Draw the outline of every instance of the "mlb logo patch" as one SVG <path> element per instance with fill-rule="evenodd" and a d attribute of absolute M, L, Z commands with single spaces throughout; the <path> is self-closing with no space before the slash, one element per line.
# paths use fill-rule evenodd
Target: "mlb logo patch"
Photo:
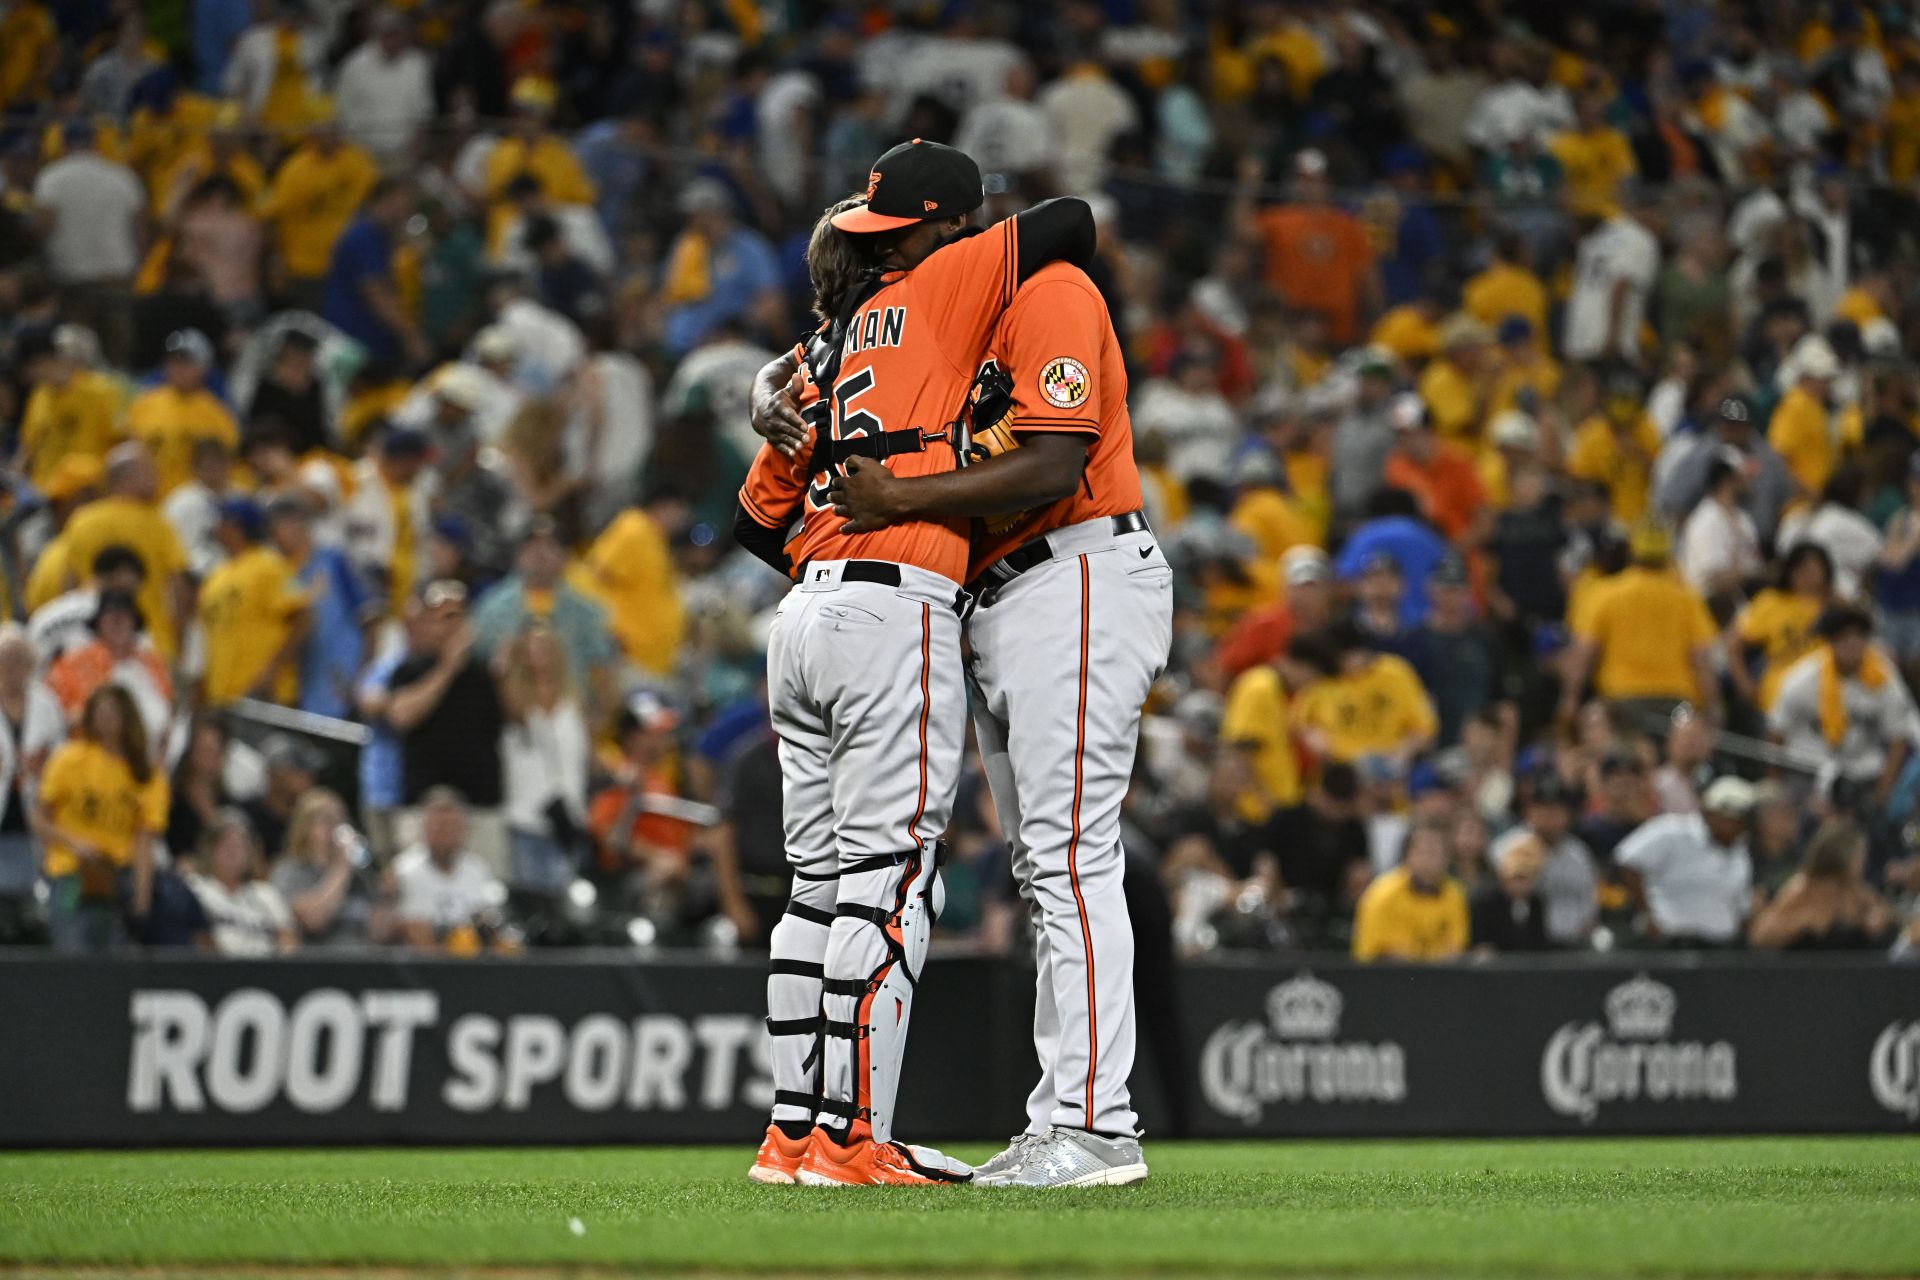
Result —
<path fill-rule="evenodd" d="M 1075 408 L 1086 400 L 1091 390 L 1091 379 L 1088 369 L 1080 362 L 1070 357 L 1061 357 L 1048 362 L 1040 372 L 1039 386 L 1044 398 L 1052 405 L 1065 409 Z"/>

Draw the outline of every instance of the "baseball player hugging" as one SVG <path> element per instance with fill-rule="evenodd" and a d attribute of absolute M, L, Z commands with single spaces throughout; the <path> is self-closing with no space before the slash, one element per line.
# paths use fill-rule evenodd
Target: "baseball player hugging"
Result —
<path fill-rule="evenodd" d="M 926 479 L 954 471 L 959 452 L 946 427 L 986 357 L 988 343 L 1020 288 L 1052 261 L 1089 262 L 1095 241 L 1090 210 L 1081 200 L 1053 200 L 977 234 L 966 235 L 966 219 L 983 201 L 979 169 L 961 152 L 915 139 L 876 160 L 867 193 L 827 211 L 808 252 L 823 327 L 763 375 L 793 387 L 790 452 L 763 446 L 740 493 L 735 536 L 796 583 L 777 611 L 769 642 L 769 703 L 782 767 L 785 840 L 795 876 L 788 912 L 772 932 L 768 1024 L 774 1039 L 775 1110 L 750 1176 L 758 1182 L 848 1185 L 954 1183 L 971 1177 L 964 1163 L 893 1138 L 893 1113 L 913 1000 L 939 907 L 938 840 L 950 817 L 962 761 L 967 699 L 959 643 L 973 545 L 965 515 L 925 513 L 857 529 L 832 511 L 833 485 L 858 469 Z"/>

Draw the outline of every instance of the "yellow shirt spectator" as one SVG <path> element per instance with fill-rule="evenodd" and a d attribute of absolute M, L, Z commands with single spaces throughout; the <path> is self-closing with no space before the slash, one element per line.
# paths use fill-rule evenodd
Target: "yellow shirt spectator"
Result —
<path fill-rule="evenodd" d="M 1263 485 L 1245 490 L 1235 504 L 1229 518 L 1229 523 L 1253 542 L 1258 557 L 1269 561 L 1276 560 L 1287 550 L 1296 545 L 1319 545 L 1322 534 L 1316 524 L 1292 497 L 1273 487 Z"/>
<path fill-rule="evenodd" d="M 187 392 L 164 383 L 138 395 L 127 408 L 126 434 L 145 443 L 153 456 L 159 479 L 159 494 L 163 497 L 190 478 L 193 446 L 201 439 L 216 439 L 237 453 L 240 441 L 239 427 L 230 411 L 215 395 L 201 387 Z"/>
<path fill-rule="evenodd" d="M 596 196 L 596 188 L 565 141 L 551 134 L 542 134 L 530 141 L 515 135 L 502 139 L 489 154 L 485 171 L 485 195 L 495 208 L 489 224 L 489 248 L 497 250 L 510 220 L 510 209 L 502 203 L 508 186 L 523 173 L 535 177 L 546 200 L 559 204 L 591 204 Z"/>
<path fill-rule="evenodd" d="M 380 175 L 376 164 L 364 150 L 349 143 L 308 141 L 295 150 L 276 172 L 263 212 L 274 224 L 277 248 L 289 276 L 298 281 L 318 281 L 326 276 L 333 246 Z"/>
<path fill-rule="evenodd" d="M 1530 321 L 1536 340 L 1548 333 L 1547 325 L 1549 302 L 1546 286 L 1533 272 L 1519 265 L 1497 260 L 1487 268 L 1467 281 L 1462 290 L 1462 307 L 1465 312 L 1489 327 L 1497 328 L 1509 315 L 1520 315 Z"/>
<path fill-rule="evenodd" d="M 41 778 L 38 799 L 52 824 L 98 849 L 116 868 L 131 863 L 140 833 L 158 834 L 167 828 L 170 789 L 162 771 L 154 770 L 145 783 L 137 782 L 125 760 L 97 743 L 78 737 L 58 747 L 50 756 Z M 81 863 L 71 848 L 59 841 L 48 841 L 42 869 L 49 878 L 78 873 Z"/>
<path fill-rule="evenodd" d="M 49 9 L 37 0 L 22 0 L 10 6 L 0 18 L 0 106 L 6 106 L 42 88 L 55 61 L 57 32 Z"/>
<path fill-rule="evenodd" d="M 1426 405 L 1434 428 L 1442 439 L 1473 445 L 1478 444 L 1484 425 L 1483 383 L 1448 359 L 1442 358 L 1430 362 L 1416 383 L 1417 392 Z"/>
<path fill-rule="evenodd" d="M 1884 128 L 1887 142 L 1886 161 L 1888 183 L 1892 186 L 1904 188 L 1920 173 L 1920 86 L 1902 77 L 1903 90 L 1890 103 Z"/>
<path fill-rule="evenodd" d="M 1762 676 L 1757 689 L 1757 704 L 1762 711 L 1770 710 L 1788 668 L 1820 645 L 1813 628 L 1827 604 L 1822 598 L 1771 588 L 1760 591 L 1740 612 L 1733 623 L 1736 637 L 1747 646 L 1761 652 Z"/>
<path fill-rule="evenodd" d="M 1589 589 L 1573 620 L 1574 635 L 1597 650 L 1593 684 L 1600 697 L 1609 699 L 1666 698 L 1697 701 L 1709 692 L 1698 687 L 1693 655 L 1714 641 L 1718 630 L 1701 597 L 1669 569 L 1632 565 Z"/>
<path fill-rule="evenodd" d="M 1560 365 L 1542 350 L 1535 348 L 1523 358 L 1507 358 L 1495 377 L 1489 399 L 1489 420 L 1509 410 L 1525 407 L 1521 404 L 1522 394 L 1530 391 L 1535 408 L 1529 412 L 1538 413 L 1539 407 L 1549 404 L 1561 385 L 1562 373 Z"/>
<path fill-rule="evenodd" d="M 296 582 L 294 566 L 277 549 L 255 544 L 210 574 L 200 593 L 199 611 L 206 638 L 205 696 L 209 705 L 218 706 L 252 694 L 295 634 L 295 624 L 309 600 Z M 298 693 L 296 664 L 286 660 L 273 675 L 270 698 L 284 705 L 294 702 Z"/>
<path fill-rule="evenodd" d="M 1620 184 L 1636 172 L 1637 167 L 1629 141 L 1619 130 L 1603 125 L 1587 129 L 1562 133 L 1550 140 L 1549 149 L 1564 169 L 1569 210 L 1576 215 L 1606 216 L 1616 207 Z"/>
<path fill-rule="evenodd" d="M 596 595 L 607 605 L 614 634 L 630 661 L 647 672 L 663 675 L 673 670 L 684 633 L 685 617 L 667 540 L 657 521 L 641 510 L 628 510 L 616 518 L 597 538 L 585 557 Z"/>
<path fill-rule="evenodd" d="M 35 388 L 28 399 L 20 429 L 20 441 L 28 474 L 36 488 L 45 489 L 67 457 L 72 454 L 101 460 L 120 437 L 121 392 L 113 379 L 96 370 L 80 369 L 62 384 L 44 383 Z"/>
<path fill-rule="evenodd" d="M 1405 868 L 1397 868 L 1376 878 L 1364 891 L 1357 905 L 1352 947 L 1354 959 L 1368 961 L 1384 958 L 1428 961 L 1449 959 L 1466 951 L 1468 940 L 1468 913 L 1465 895 L 1458 883 L 1448 877 L 1432 892 L 1417 887 Z"/>
<path fill-rule="evenodd" d="M 1392 308 L 1382 315 L 1369 336 L 1370 344 L 1387 350 L 1400 360 L 1415 363 L 1429 359 L 1439 351 L 1439 332 L 1437 326 L 1421 304 L 1409 303 Z"/>
<path fill-rule="evenodd" d="M 137 596 L 149 636 L 161 657 L 170 661 L 177 653 L 177 625 L 170 608 L 170 585 L 187 567 L 187 558 L 175 530 L 154 504 L 115 494 L 92 502 L 76 511 L 63 533 L 69 576 L 85 577 L 101 550 L 116 544 L 127 546 L 141 558 L 146 574 Z"/>
<path fill-rule="evenodd" d="M 1808 495 L 1818 495 L 1824 488 L 1838 461 L 1829 412 L 1824 402 L 1801 383 L 1787 392 L 1775 410 L 1768 431 L 1768 442 L 1781 457 L 1799 485 Z"/>
<path fill-rule="evenodd" d="M 44 546 L 27 577 L 25 603 L 29 615 L 68 590 L 68 567 L 67 544 L 65 536 L 55 538 Z"/>
<path fill-rule="evenodd" d="M 1274 810 L 1299 804 L 1302 797 L 1301 779 L 1290 733 L 1286 689 L 1276 669 L 1263 663 L 1242 673 L 1229 688 L 1220 733 L 1220 742 L 1246 752 L 1260 793 L 1242 798 L 1240 815 L 1251 822 L 1263 822 Z"/>
<path fill-rule="evenodd" d="M 1413 668 L 1401 658 L 1390 654 L 1376 654 L 1359 671 L 1347 672 L 1314 683 L 1300 694 L 1293 707 L 1295 721 L 1323 738 L 1330 758 L 1348 764 L 1370 755 L 1386 755 L 1402 751 L 1410 740 L 1430 738 L 1439 727 L 1432 703 Z"/>
<path fill-rule="evenodd" d="M 1635 524 L 1646 511 L 1652 464 L 1660 449 L 1659 433 L 1650 419 L 1641 414 L 1623 438 L 1609 418 L 1599 413 L 1585 420 L 1576 431 L 1566 463 L 1568 473 L 1575 478 L 1594 481 L 1608 487 L 1614 516 L 1623 524 Z"/>
<path fill-rule="evenodd" d="M 259 202 L 267 187 L 266 175 L 257 161 L 243 150 L 231 148 L 223 155 L 216 155 L 211 145 L 203 138 L 172 159 L 160 173 L 153 190 L 158 208 L 163 213 L 175 211 L 186 195 L 201 182 L 211 177 L 222 176 L 232 181 L 238 189 L 245 205 L 251 207 Z"/>

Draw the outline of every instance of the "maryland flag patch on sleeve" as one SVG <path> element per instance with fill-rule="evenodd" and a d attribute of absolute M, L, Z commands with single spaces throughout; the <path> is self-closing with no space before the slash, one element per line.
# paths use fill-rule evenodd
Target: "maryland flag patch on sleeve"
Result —
<path fill-rule="evenodd" d="M 1047 402 L 1061 409 L 1077 409 L 1088 397 L 1091 390 L 1091 376 L 1085 365 L 1070 357 L 1058 357 L 1044 364 L 1039 376 L 1039 389 Z"/>

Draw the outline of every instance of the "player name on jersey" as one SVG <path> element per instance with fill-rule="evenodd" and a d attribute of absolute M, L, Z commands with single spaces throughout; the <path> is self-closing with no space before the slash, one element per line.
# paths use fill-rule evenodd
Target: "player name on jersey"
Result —
<path fill-rule="evenodd" d="M 877 347 L 897 347 L 902 346 L 907 309 L 898 305 L 873 308 L 866 312 L 849 328 L 846 338 L 844 352 L 850 354 Z"/>

